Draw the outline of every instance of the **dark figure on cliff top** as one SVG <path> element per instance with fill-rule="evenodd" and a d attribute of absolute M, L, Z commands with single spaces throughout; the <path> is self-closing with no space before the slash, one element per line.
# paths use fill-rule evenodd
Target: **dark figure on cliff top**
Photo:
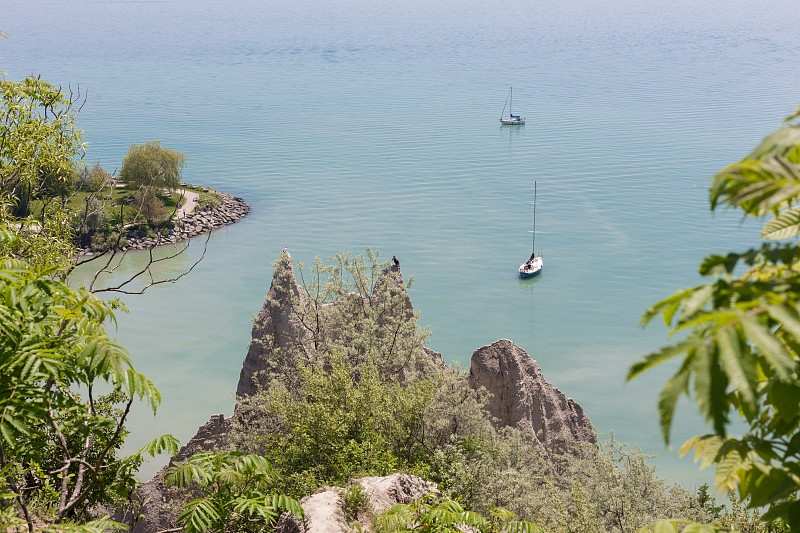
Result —
<path fill-rule="evenodd" d="M 399 262 L 396 257 L 397 256 L 393 256 L 392 258 L 392 262 L 393 260 L 395 266 L 399 268 L 400 263 Z"/>

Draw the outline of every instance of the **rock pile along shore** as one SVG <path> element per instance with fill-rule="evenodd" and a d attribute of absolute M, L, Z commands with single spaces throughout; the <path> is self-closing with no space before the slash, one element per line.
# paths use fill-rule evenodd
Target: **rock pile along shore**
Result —
<path fill-rule="evenodd" d="M 136 250 L 143 250 L 190 239 L 217 229 L 223 226 L 236 223 L 250 213 L 250 206 L 242 198 L 218 191 L 221 202 L 219 207 L 212 209 L 208 207 L 177 219 L 167 235 L 158 235 L 154 237 L 141 236 L 134 228 L 126 231 L 127 244 L 121 247 L 121 251 Z M 93 254 L 92 250 L 84 250 L 82 254 Z"/>

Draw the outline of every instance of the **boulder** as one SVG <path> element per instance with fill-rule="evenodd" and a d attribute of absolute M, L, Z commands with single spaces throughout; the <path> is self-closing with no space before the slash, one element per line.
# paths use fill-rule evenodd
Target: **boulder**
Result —
<path fill-rule="evenodd" d="M 366 477 L 354 480 L 353 483 L 358 483 L 363 487 L 369 498 L 370 505 L 375 513 L 380 513 L 398 504 L 408 504 L 432 492 L 440 493 L 435 483 L 429 482 L 417 476 L 403 473 L 395 473 L 390 475 L 381 477 Z"/>
<path fill-rule="evenodd" d="M 349 529 L 346 520 L 344 509 L 344 501 L 340 493 L 341 489 L 325 487 L 313 495 L 303 498 L 300 502 L 304 512 L 304 533 L 347 533 Z"/>
<path fill-rule="evenodd" d="M 347 489 L 336 487 L 322 487 L 315 494 L 302 499 L 300 503 L 303 508 L 305 517 L 302 521 L 287 512 L 282 515 L 276 528 L 277 533 L 344 533 L 353 530 L 347 522 L 343 494 Z M 440 493 L 435 484 L 413 475 L 401 473 L 396 473 L 388 476 L 378 477 L 368 477 L 352 480 L 349 485 L 360 484 L 368 498 L 371 512 L 359 517 L 358 521 L 362 531 L 373 531 L 371 520 L 374 515 L 387 510 L 397 504 L 407 504 L 432 492 Z"/>

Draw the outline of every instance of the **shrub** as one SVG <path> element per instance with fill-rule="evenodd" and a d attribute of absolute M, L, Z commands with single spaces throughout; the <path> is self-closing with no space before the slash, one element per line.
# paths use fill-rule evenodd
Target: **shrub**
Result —
<path fill-rule="evenodd" d="M 184 511 L 177 520 L 187 533 L 202 533 L 208 531 L 251 531 L 255 526 L 259 531 L 275 524 L 282 511 L 288 511 L 303 519 L 303 509 L 296 500 L 282 495 L 269 495 L 275 485 L 277 474 L 269 463 L 263 457 L 234 452 L 196 453 L 186 461 L 169 468 L 165 477 L 166 484 L 185 489 L 194 488 L 201 496 L 183 506 Z"/>
<path fill-rule="evenodd" d="M 79 175 L 79 188 L 84 191 L 91 192 L 99 192 L 105 187 L 109 186 L 111 182 L 111 177 L 100 165 L 99 160 L 91 168 L 87 167 L 83 168 Z"/>
<path fill-rule="evenodd" d="M 342 495 L 344 502 L 346 520 L 350 523 L 357 521 L 360 515 L 366 512 L 369 508 L 369 498 L 363 486 L 359 483 L 350 483 L 345 489 Z"/>
<path fill-rule="evenodd" d="M 91 249 L 95 251 L 103 251 L 121 248 L 127 246 L 128 242 L 124 236 L 120 237 L 119 232 L 105 229 L 97 232 L 91 237 L 90 244 Z"/>
<path fill-rule="evenodd" d="M 80 214 L 83 219 L 85 214 L 84 229 L 84 233 L 92 233 L 101 230 L 105 226 L 109 219 L 109 215 L 105 208 L 105 204 L 97 198 L 91 196 L 85 197 L 86 206 L 84 212 Z"/>
<path fill-rule="evenodd" d="M 301 387 L 293 392 L 277 386 L 245 407 L 244 431 L 250 434 L 238 444 L 246 450 L 264 454 L 286 476 L 286 484 L 282 488 L 292 496 L 299 497 L 322 485 L 344 486 L 350 478 L 368 475 L 385 475 L 400 470 L 424 471 L 423 451 L 414 435 L 420 431 L 424 409 L 435 388 L 435 382 L 430 380 L 401 383 L 381 380 L 374 364 L 351 365 L 340 353 L 330 354 L 329 367 L 301 366 Z M 261 418 L 264 430 L 252 432 L 252 417 Z"/>
<path fill-rule="evenodd" d="M 215 209 L 221 206 L 222 202 L 221 196 L 217 192 L 211 191 L 209 192 L 200 192 L 198 197 L 197 208 L 198 210 L 202 210 L 207 208 L 211 209 Z"/>
<path fill-rule="evenodd" d="M 514 520 L 514 513 L 501 508 L 492 507 L 487 518 L 477 513 L 466 510 L 456 501 L 432 493 L 409 504 L 398 504 L 378 516 L 377 529 L 378 533 L 386 533 L 418 531 L 422 533 L 459 533 L 466 530 L 481 533 L 497 533 L 501 531 L 520 533 L 544 533 L 542 529 L 530 522 Z"/>
<path fill-rule="evenodd" d="M 169 213 L 162 200 L 156 194 L 153 188 L 147 187 L 136 191 L 133 196 L 133 206 L 137 211 L 136 219 L 144 219 L 150 226 L 158 225 L 166 221 L 169 217 Z"/>

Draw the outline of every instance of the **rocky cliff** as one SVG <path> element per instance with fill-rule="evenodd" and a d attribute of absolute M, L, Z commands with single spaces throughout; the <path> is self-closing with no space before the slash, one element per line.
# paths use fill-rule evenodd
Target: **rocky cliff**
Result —
<path fill-rule="evenodd" d="M 579 443 L 595 443 L 595 436 L 590 421 L 579 404 L 567 397 L 545 379 L 541 369 L 525 350 L 505 338 L 478 349 L 472 355 L 468 381 L 474 389 L 484 387 L 490 394 L 487 408 L 498 426 L 513 426 L 533 435 L 543 453 L 577 453 Z M 254 322 L 251 343 L 241 371 L 237 391 L 237 400 L 257 393 L 262 385 L 258 376 L 265 372 L 288 372 L 289 351 L 310 342 L 325 342 L 326 336 L 335 336 L 334 312 L 342 301 L 314 308 L 303 287 L 297 283 L 290 256 L 284 252 L 276 267 L 265 302 Z M 304 524 L 284 515 L 280 531 L 284 532 L 345 531 L 340 488 L 326 488 L 302 501 L 307 514 Z M 423 481 L 400 473 L 386 478 L 366 478 L 359 480 L 368 491 L 373 508 L 382 510 L 396 503 L 406 503 L 436 488 Z M 134 529 L 134 533 L 150 533 L 170 528 L 179 511 L 161 481 L 164 469 L 143 487 L 143 513 L 148 518 Z M 345 304 L 359 298 L 359 305 L 382 305 L 389 294 L 401 297 L 393 300 L 401 302 L 390 311 L 408 320 L 413 319 L 413 307 L 403 285 L 398 264 L 383 270 L 369 299 L 353 294 L 344 295 Z M 221 415 L 214 415 L 179 453 L 175 460 L 184 459 L 199 451 L 207 451 L 223 445 L 230 422 Z M 446 369 L 440 354 L 422 347 L 409 368 L 398 369 L 401 376 L 408 377 L 415 373 Z"/>
<path fill-rule="evenodd" d="M 381 321 L 394 320 L 413 326 L 414 313 L 412 303 L 405 289 L 399 265 L 385 267 L 375 281 L 370 295 L 346 294 L 338 301 L 321 304 L 310 299 L 301 285 L 297 282 L 290 255 L 284 252 L 277 264 L 265 302 L 254 321 L 252 339 L 241 371 L 236 394 L 239 400 L 256 392 L 263 387 L 264 373 L 281 374 L 292 371 L 293 355 L 302 350 L 304 356 L 313 357 L 314 353 L 324 352 L 325 344 L 331 342 L 347 342 L 341 336 L 343 322 L 351 323 L 361 320 L 367 315 L 381 326 Z M 443 369 L 445 365 L 441 354 L 410 342 L 409 348 L 413 353 L 401 364 L 388 369 L 408 379 L 415 373 Z M 398 329 L 412 335 L 417 334 L 411 329 Z"/>
<path fill-rule="evenodd" d="M 260 372 L 270 369 L 271 365 L 279 364 L 281 354 L 291 347 L 307 342 L 309 334 L 308 326 L 304 324 L 301 319 L 306 313 L 309 303 L 305 290 L 296 282 L 293 266 L 289 254 L 284 253 L 276 266 L 272 281 L 263 306 L 255 318 L 252 330 L 252 339 L 246 356 L 244 360 L 236 392 L 237 399 L 253 394 L 259 389 L 256 378 Z"/>
<path fill-rule="evenodd" d="M 532 434 L 548 453 L 571 452 L 576 449 L 576 443 L 594 443 L 596 439 L 591 423 L 581 406 L 547 381 L 536 361 L 532 359 L 527 352 L 508 339 L 503 339 L 477 349 L 472 356 L 468 380 L 473 388 L 485 387 L 491 395 L 486 407 L 500 426 L 513 426 Z"/>

